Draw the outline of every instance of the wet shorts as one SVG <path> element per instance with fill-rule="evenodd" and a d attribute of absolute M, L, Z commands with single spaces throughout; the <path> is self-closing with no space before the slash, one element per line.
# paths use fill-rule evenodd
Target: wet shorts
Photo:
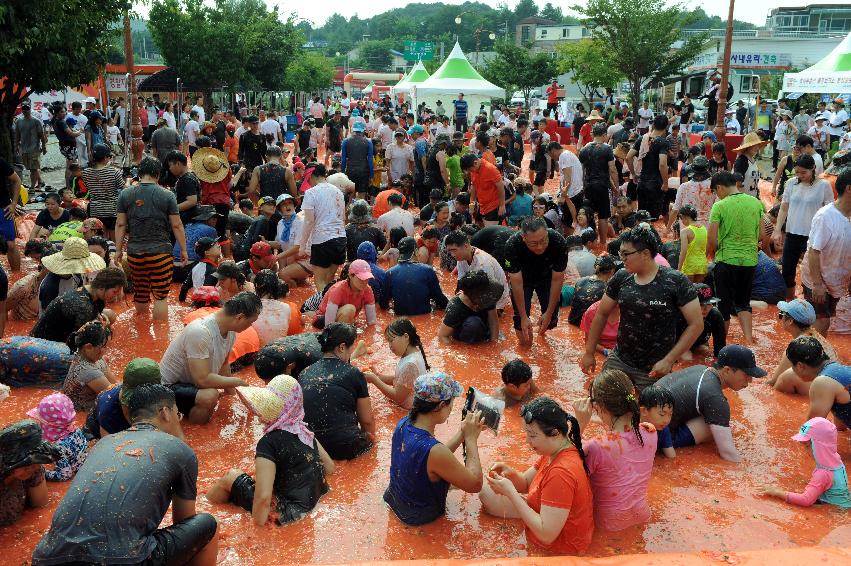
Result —
<path fill-rule="evenodd" d="M 196 395 L 198 391 L 198 389 L 195 385 L 186 383 L 176 383 L 168 386 L 173 392 L 175 396 L 176 405 L 179 411 L 184 415 L 188 416 L 195 404 Z"/>
<path fill-rule="evenodd" d="M 103 217 L 93 216 L 93 217 L 99 219 L 103 223 L 105 230 L 114 230 L 116 222 L 116 216 L 107 217 Z"/>
<path fill-rule="evenodd" d="M 670 429 L 673 448 L 679 448 L 697 445 L 695 439 L 689 428 L 684 424 L 676 429 Z"/>
<path fill-rule="evenodd" d="M 14 220 L 6 218 L 4 214 L 1 213 L 6 211 L 0 211 L 0 233 L 6 240 L 13 243 L 17 236 L 16 227 Z"/>
<path fill-rule="evenodd" d="M 805 286 L 803 286 L 804 297 L 815 309 L 817 319 L 831 318 L 836 316 L 836 311 L 839 299 L 831 296 L 830 294 L 826 294 L 824 302 L 820 303 L 814 303 L 812 289 Z"/>
<path fill-rule="evenodd" d="M 342 265 L 346 259 L 346 237 L 335 238 L 319 244 L 314 244 L 311 246 L 310 265 L 322 268 L 327 268 L 333 265 Z"/>
<path fill-rule="evenodd" d="M 251 512 L 253 508 L 253 502 L 255 490 L 255 480 L 246 473 L 241 473 L 234 481 L 231 487 L 229 498 L 229 502 L 246 510 Z"/>
<path fill-rule="evenodd" d="M 59 149 L 60 153 L 65 157 L 67 161 L 72 162 L 78 161 L 78 155 L 76 145 L 72 146 L 60 146 Z"/>
<path fill-rule="evenodd" d="M 149 253 L 128 254 L 128 262 L 130 269 L 134 293 L 134 303 L 149 303 L 152 295 L 154 300 L 163 300 L 167 298 L 171 287 L 174 265 L 174 256 L 170 253 L 153 254 Z"/>

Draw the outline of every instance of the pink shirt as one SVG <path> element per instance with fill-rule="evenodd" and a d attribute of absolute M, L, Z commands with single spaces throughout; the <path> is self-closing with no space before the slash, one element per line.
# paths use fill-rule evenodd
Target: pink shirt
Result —
<path fill-rule="evenodd" d="M 604 348 L 611 349 L 615 348 L 619 325 L 619 317 L 616 321 L 612 322 L 607 321 L 600 337 L 599 342 Z M 597 313 L 600 302 L 599 300 L 588 307 L 581 320 L 580 328 L 587 338 L 590 328 L 592 322 Z"/>
<path fill-rule="evenodd" d="M 790 492 L 786 494 L 786 502 L 801 506 L 808 507 L 813 505 L 821 495 L 831 487 L 833 483 L 833 473 L 823 468 L 816 468 L 804 492 L 799 494 Z"/>
<path fill-rule="evenodd" d="M 646 497 L 657 446 L 657 434 L 640 429 L 644 443 L 642 447 L 633 431 L 614 434 L 607 438 L 600 438 L 584 443 L 586 458 L 594 499 L 594 514 L 597 527 L 610 531 L 618 531 L 649 520 L 651 513 Z"/>
<path fill-rule="evenodd" d="M 325 315 L 329 302 L 339 307 L 346 305 L 354 305 L 357 314 L 367 305 L 375 305 L 374 295 L 371 286 L 367 285 L 362 292 L 356 293 L 349 284 L 347 280 L 336 282 L 325 294 L 319 308 L 318 315 Z"/>

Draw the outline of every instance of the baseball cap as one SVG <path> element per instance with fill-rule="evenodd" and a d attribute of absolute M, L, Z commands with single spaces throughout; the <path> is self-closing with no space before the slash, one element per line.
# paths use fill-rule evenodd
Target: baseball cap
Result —
<path fill-rule="evenodd" d="M 721 300 L 714 296 L 712 290 L 707 284 L 701 283 L 697 283 L 693 285 L 693 287 L 697 294 L 699 301 L 701 305 L 712 304 L 717 304 Z"/>
<path fill-rule="evenodd" d="M 446 373 L 441 371 L 432 371 L 416 378 L 414 385 L 414 395 L 421 400 L 429 402 L 436 403 L 450 400 L 461 395 L 462 391 L 461 385 Z"/>
<path fill-rule="evenodd" d="M 352 131 L 355 132 L 361 133 L 365 131 L 365 124 L 362 122 L 355 122 L 352 126 Z"/>
<path fill-rule="evenodd" d="M 157 384 L 161 382 L 161 376 L 159 364 L 155 361 L 149 358 L 142 357 L 131 360 L 126 366 L 119 396 L 121 404 L 127 405 L 133 390 L 142 385 Z"/>
<path fill-rule="evenodd" d="M 295 198 L 290 194 L 285 192 L 278 196 L 275 202 L 276 206 L 278 206 L 282 203 L 287 200 L 295 201 Z"/>
<path fill-rule="evenodd" d="M 86 230 L 98 230 L 103 231 L 104 227 L 103 223 L 100 219 L 96 218 L 89 218 L 84 220 L 82 224 L 82 228 Z"/>
<path fill-rule="evenodd" d="M 369 264 L 364 259 L 359 259 L 352 261 L 349 267 L 349 274 L 354 276 L 363 281 L 364 281 L 374 278 Z"/>
<path fill-rule="evenodd" d="M 412 237 L 404 237 L 398 242 L 397 248 L 400 254 L 400 261 L 409 261 L 414 253 L 416 249 L 416 240 Z"/>
<path fill-rule="evenodd" d="M 791 437 L 791 439 L 800 442 L 807 442 L 811 441 L 824 443 L 830 446 L 836 446 L 837 438 L 837 430 L 835 425 L 830 421 L 822 417 L 814 417 L 806 422 L 800 427 L 799 432 Z"/>
<path fill-rule="evenodd" d="M 265 241 L 258 241 L 253 244 L 250 248 L 250 255 L 261 257 L 272 255 L 274 253 L 269 243 Z"/>
<path fill-rule="evenodd" d="M 98 143 L 92 148 L 92 152 L 94 161 L 99 161 L 106 158 L 111 156 L 112 154 L 111 148 L 105 144 Z"/>
<path fill-rule="evenodd" d="M 195 252 L 199 257 L 199 258 L 204 256 L 204 254 L 217 244 L 217 239 L 210 237 L 201 237 L 195 244 Z"/>
<path fill-rule="evenodd" d="M 411 135 L 416 134 L 420 134 L 424 132 L 424 128 L 420 125 L 419 124 L 415 124 L 410 128 L 408 130 L 408 134 Z"/>
<path fill-rule="evenodd" d="M 198 211 L 197 215 L 192 220 L 202 222 L 210 219 L 216 216 L 222 216 L 217 213 L 214 206 L 210 205 L 202 205 L 198 207 Z"/>
<path fill-rule="evenodd" d="M 766 371 L 756 365 L 755 357 L 753 353 L 749 348 L 739 345 L 726 345 L 719 353 L 714 367 L 721 368 L 727 366 L 744 372 L 751 377 L 763 377 L 767 375 Z"/>
<path fill-rule="evenodd" d="M 269 196 L 263 196 L 265 197 L 261 197 L 258 201 L 258 208 L 261 207 L 266 204 L 270 204 L 275 205 L 277 200 L 273 197 Z"/>
<path fill-rule="evenodd" d="M 797 298 L 791 301 L 778 301 L 778 308 L 780 312 L 789 316 L 797 322 L 801 324 L 812 325 L 816 322 L 816 313 L 814 308 L 809 302 Z"/>

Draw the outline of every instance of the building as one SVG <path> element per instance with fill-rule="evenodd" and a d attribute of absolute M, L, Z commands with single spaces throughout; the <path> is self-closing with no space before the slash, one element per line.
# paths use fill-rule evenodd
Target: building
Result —
<path fill-rule="evenodd" d="M 517 22 L 514 36 L 516 46 L 523 46 L 535 42 L 537 34 L 537 29 L 540 25 L 548 27 L 557 25 L 557 22 L 545 18 L 535 17 L 528 17 Z"/>
<path fill-rule="evenodd" d="M 581 24 L 563 24 L 542 18 L 532 17 L 518 21 L 515 36 L 515 42 L 517 46 L 531 44 L 531 51 L 554 53 L 556 44 L 568 41 L 577 41 L 591 37 L 591 31 Z"/>
<path fill-rule="evenodd" d="M 766 19 L 766 29 L 771 30 L 776 34 L 817 33 L 835 33 L 847 35 L 851 30 L 851 4 L 840 5 L 814 4 L 809 6 L 795 7 L 781 7 L 772 9 Z"/>

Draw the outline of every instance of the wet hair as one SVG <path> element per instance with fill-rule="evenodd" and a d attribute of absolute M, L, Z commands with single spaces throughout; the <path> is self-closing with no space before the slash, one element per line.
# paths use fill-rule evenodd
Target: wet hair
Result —
<path fill-rule="evenodd" d="M 669 121 L 666 115 L 660 114 L 654 118 L 653 123 L 653 129 L 657 131 L 666 130 L 669 125 Z"/>
<path fill-rule="evenodd" d="M 660 242 L 657 234 L 649 227 L 639 225 L 624 231 L 619 238 L 620 243 L 626 242 L 631 243 L 635 247 L 636 251 L 649 250 L 651 258 L 656 256 L 659 250 Z"/>
<path fill-rule="evenodd" d="M 688 155 L 699 156 L 697 155 L 702 155 L 704 153 L 704 149 L 702 145 L 703 144 L 696 144 L 694 145 L 689 147 L 688 151 Z"/>
<path fill-rule="evenodd" d="M 786 356 L 793 365 L 800 363 L 812 367 L 816 367 L 830 359 L 825 352 L 822 345 L 815 337 L 809 336 L 799 336 L 790 342 L 785 351 Z"/>
<path fill-rule="evenodd" d="M 813 146 L 814 142 L 813 138 L 805 134 L 803 134 L 798 136 L 796 140 L 796 145 L 802 147 Z"/>
<path fill-rule="evenodd" d="M 444 245 L 447 246 L 452 245 L 461 247 L 468 243 L 469 243 L 470 239 L 468 235 L 460 230 L 454 230 L 448 234 L 444 239 Z"/>
<path fill-rule="evenodd" d="M 487 287 L 490 283 L 489 275 L 482 270 L 474 270 L 466 273 L 458 280 L 458 288 L 466 293 L 468 296 Z"/>
<path fill-rule="evenodd" d="M 70 218 L 73 220 L 85 220 L 88 216 L 85 210 L 81 208 L 77 207 L 73 207 L 68 210 Z"/>
<path fill-rule="evenodd" d="M 24 255 L 27 256 L 38 254 L 43 256 L 45 253 L 53 247 L 51 242 L 44 240 L 30 240 L 26 242 L 24 250 Z"/>
<path fill-rule="evenodd" d="M 306 169 L 312 168 L 313 170 L 311 174 L 312 176 L 321 177 L 326 177 L 328 173 L 326 168 L 324 164 L 316 162 L 313 162 L 306 165 Z"/>
<path fill-rule="evenodd" d="M 462 230 L 467 227 L 466 223 L 466 219 L 463 214 L 454 212 L 450 214 L 449 223 L 450 230 L 455 231 Z"/>
<path fill-rule="evenodd" d="M 86 241 L 89 246 L 94 245 L 102 247 L 105 251 L 104 260 L 107 265 L 111 264 L 110 263 L 110 254 L 109 243 L 104 237 L 100 236 L 94 236 L 87 239 Z"/>
<path fill-rule="evenodd" d="M 144 157 L 138 165 L 138 174 L 140 178 L 143 176 L 148 176 L 156 178 L 159 178 L 162 170 L 162 164 L 158 159 L 151 157 Z"/>
<path fill-rule="evenodd" d="M 86 344 L 90 344 L 96 347 L 105 345 L 111 336 L 111 328 L 99 320 L 93 320 L 86 323 L 77 330 L 71 333 L 66 342 L 72 354 Z"/>
<path fill-rule="evenodd" d="M 325 326 L 318 338 L 322 353 L 328 353 L 334 351 L 339 345 L 344 344 L 350 348 L 354 343 L 357 336 L 356 330 L 354 326 L 346 323 L 338 322 L 334 322 Z"/>
<path fill-rule="evenodd" d="M 413 398 L 412 406 L 409 412 L 409 420 L 414 422 L 419 415 L 424 414 L 428 414 L 440 409 L 445 404 L 449 403 L 449 401 L 435 401 L 437 402 L 423 400 L 415 395 Z"/>
<path fill-rule="evenodd" d="M 246 282 L 246 277 L 242 270 L 237 265 L 233 260 L 224 260 L 217 266 L 216 270 L 219 275 L 219 281 L 223 278 L 231 278 L 235 280 L 240 287 Z"/>
<path fill-rule="evenodd" d="M 389 234 L 389 238 L 391 247 L 397 247 L 400 240 L 408 236 L 404 228 L 400 226 L 396 226 L 390 230 Z"/>
<path fill-rule="evenodd" d="M 795 163 L 795 167 L 801 167 L 813 171 L 815 170 L 815 162 L 814 158 L 810 155 L 803 154 L 805 155 L 801 155 Z"/>
<path fill-rule="evenodd" d="M 168 167 L 175 162 L 180 163 L 183 165 L 188 165 L 188 160 L 185 154 L 179 151 L 175 150 L 169 153 L 166 157 L 164 161 L 165 166 Z"/>
<path fill-rule="evenodd" d="M 521 229 L 522 233 L 526 234 L 530 233 L 535 232 L 541 229 L 547 230 L 547 226 L 546 222 L 543 218 L 539 217 L 526 217 L 521 223 Z"/>
<path fill-rule="evenodd" d="M 593 381 L 590 388 L 590 396 L 593 402 L 603 407 L 616 418 L 628 413 L 632 414 L 631 423 L 634 433 L 643 447 L 643 439 L 640 432 L 640 407 L 634 385 L 627 374 L 620 370 L 604 369 Z"/>
<path fill-rule="evenodd" d="M 568 251 L 573 249 L 580 248 L 584 245 L 581 236 L 575 234 L 564 237 L 565 242 L 565 246 Z"/>
<path fill-rule="evenodd" d="M 426 355 L 422 341 L 413 322 L 406 317 L 399 317 L 388 325 L 385 332 L 395 336 L 408 335 L 411 344 L 419 348 L 425 364 L 426 370 L 431 369 L 427 361 Z"/>
<path fill-rule="evenodd" d="M 532 369 L 528 364 L 519 358 L 515 358 L 504 365 L 501 371 L 501 378 L 504 384 L 520 385 L 527 382 L 532 379 Z"/>
<path fill-rule="evenodd" d="M 48 200 L 52 200 L 55 204 L 59 204 L 61 202 L 61 198 L 58 193 L 54 192 L 49 192 L 51 193 L 47 193 L 44 197 L 45 202 Z"/>
<path fill-rule="evenodd" d="M 243 291 L 238 293 L 225 302 L 223 308 L 223 312 L 229 316 L 235 316 L 242 315 L 246 317 L 258 316 L 262 309 L 262 303 L 257 294 L 249 291 Z"/>
<path fill-rule="evenodd" d="M 428 239 L 436 239 L 440 236 L 437 231 L 434 227 L 429 226 L 424 229 L 421 234 L 421 237 L 423 240 Z"/>
<path fill-rule="evenodd" d="M 254 205 L 254 203 L 250 200 L 252 199 L 245 198 L 244 199 L 240 199 L 238 204 L 240 209 L 249 209 L 253 211 Z"/>
<path fill-rule="evenodd" d="M 549 152 L 550 151 L 561 150 L 563 149 L 561 145 L 558 141 L 551 141 L 547 146 L 546 150 Z"/>
<path fill-rule="evenodd" d="M 157 383 L 155 384 L 147 384 L 139 386 L 133 389 L 133 395 L 129 396 L 127 407 L 130 421 L 132 423 L 142 419 L 151 418 L 156 416 L 162 407 L 167 407 L 176 408 L 176 402 L 174 392 L 169 388 L 161 384 Z"/>
<path fill-rule="evenodd" d="M 847 167 L 842 169 L 837 177 L 835 185 L 838 196 L 841 197 L 843 196 L 849 185 L 851 185 L 851 167 Z"/>
<path fill-rule="evenodd" d="M 585 453 L 583 449 L 579 424 L 576 418 L 565 410 L 554 400 L 546 396 L 536 398 L 520 408 L 520 415 L 528 425 L 535 421 L 544 434 L 551 437 L 560 434 L 568 438 L 578 451 L 587 473 L 587 467 Z"/>
<path fill-rule="evenodd" d="M 436 215 L 445 208 L 448 208 L 448 203 L 445 201 L 440 201 L 434 205 L 433 210 L 434 214 Z"/>
<path fill-rule="evenodd" d="M 125 273 L 121 268 L 115 267 L 106 267 L 106 268 L 97 273 L 90 286 L 95 289 L 110 289 L 125 286 L 127 281 Z"/>
<path fill-rule="evenodd" d="M 733 187 L 737 185 L 735 175 L 728 171 L 719 171 L 712 176 L 710 186 L 714 192 L 720 186 L 729 187 Z"/>
<path fill-rule="evenodd" d="M 726 147 L 724 143 L 722 142 L 715 142 L 712 146 L 712 152 L 715 153 L 720 153 L 725 156 L 725 160 L 726 158 Z"/>
<path fill-rule="evenodd" d="M 272 269 L 264 269 L 256 273 L 254 283 L 256 294 L 261 298 L 265 296 L 272 299 L 277 300 L 286 296 L 289 290 L 289 286 L 279 278 L 277 274 Z"/>
<path fill-rule="evenodd" d="M 645 408 L 649 409 L 657 407 L 669 407 L 673 408 L 675 404 L 674 398 L 671 392 L 667 389 L 657 384 L 654 384 L 641 391 L 639 399 L 639 406 Z"/>
<path fill-rule="evenodd" d="M 592 228 L 587 228 L 580 233 L 581 243 L 584 245 L 594 242 L 597 238 L 597 232 Z"/>
<path fill-rule="evenodd" d="M 389 195 L 387 200 L 388 204 L 396 206 L 402 206 L 404 199 L 403 195 L 397 193 L 393 193 Z"/>

